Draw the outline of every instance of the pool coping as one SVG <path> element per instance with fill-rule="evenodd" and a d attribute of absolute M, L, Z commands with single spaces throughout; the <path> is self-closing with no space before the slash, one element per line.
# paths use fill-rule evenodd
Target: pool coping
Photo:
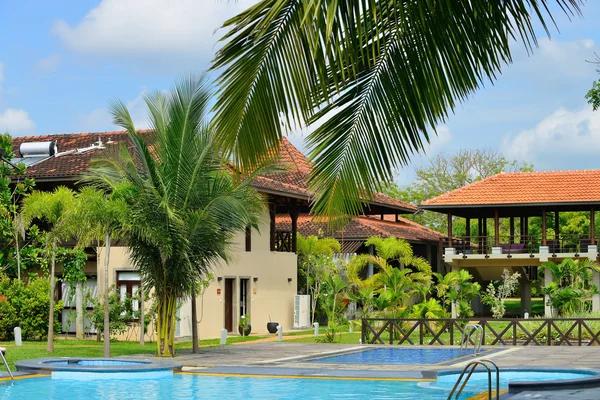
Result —
<path fill-rule="evenodd" d="M 546 372 L 562 372 L 566 373 L 579 372 L 583 372 L 590 373 L 591 376 L 574 379 L 551 380 L 537 381 L 516 381 L 508 383 L 508 393 L 512 395 L 527 391 L 538 391 L 565 390 L 595 388 L 600 387 L 600 369 L 590 368 L 567 368 L 545 367 L 500 367 L 500 373 L 513 371 Z M 422 371 L 424 378 L 431 379 L 437 379 L 439 375 L 460 374 L 463 369 L 449 369 Z"/>
<path fill-rule="evenodd" d="M 175 371 L 180 371 L 184 367 L 181 363 L 171 360 L 155 359 L 125 358 L 97 358 L 75 357 L 50 357 L 44 358 L 21 360 L 15 362 L 16 371 L 37 374 L 50 374 L 54 371 L 85 372 L 111 373 L 134 372 L 149 372 L 170 370 Z M 133 365 L 108 366 L 88 365 L 54 365 L 49 363 L 54 362 L 62 362 L 71 360 L 74 361 L 82 360 L 89 361 L 104 361 L 131 362 L 136 363 Z"/>

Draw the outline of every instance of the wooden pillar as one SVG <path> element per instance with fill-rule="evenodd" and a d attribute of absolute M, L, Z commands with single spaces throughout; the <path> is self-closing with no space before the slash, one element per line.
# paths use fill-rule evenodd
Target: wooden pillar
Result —
<path fill-rule="evenodd" d="M 487 222 L 487 218 L 483 217 L 482 220 L 482 234 L 483 238 L 482 242 L 485 248 L 488 244 L 488 237 Z"/>
<path fill-rule="evenodd" d="M 555 236 L 555 240 L 558 240 L 560 235 L 559 212 L 557 211 L 555 211 L 555 224 L 554 228 Z"/>
<path fill-rule="evenodd" d="M 525 243 L 524 239 L 525 233 L 525 217 L 520 217 L 520 243 Z"/>
<path fill-rule="evenodd" d="M 500 245 L 499 230 L 499 211 L 496 207 L 496 209 L 494 209 L 494 242 L 496 247 Z"/>
<path fill-rule="evenodd" d="M 509 243 L 512 244 L 514 243 L 515 231 L 514 217 L 511 216 L 509 219 L 509 228 L 510 232 Z"/>
<path fill-rule="evenodd" d="M 292 234 L 292 252 L 296 254 L 297 248 L 297 225 L 298 213 L 297 200 L 293 198 L 292 203 L 290 209 L 291 222 Z"/>
<path fill-rule="evenodd" d="M 276 251 L 276 205 L 274 197 L 269 197 L 269 203 L 270 225 L 270 251 Z"/>
<path fill-rule="evenodd" d="M 450 213 L 448 213 L 448 223 L 447 221 L 448 227 L 448 239 L 449 247 L 451 247 L 453 246 L 452 239 L 452 214 Z"/>
<path fill-rule="evenodd" d="M 395 214 L 395 222 L 399 222 L 399 215 L 397 214 Z"/>
<path fill-rule="evenodd" d="M 467 244 L 470 244 L 471 240 L 471 233 L 470 218 L 467 217 L 465 223 L 466 221 L 466 228 L 465 226 L 466 232 L 466 240 Z"/>
<path fill-rule="evenodd" d="M 591 242 L 594 246 L 596 244 L 595 241 L 595 211 L 593 207 L 592 207 L 590 211 L 590 236 Z"/>
<path fill-rule="evenodd" d="M 542 210 L 542 245 L 545 246 L 547 245 L 547 240 L 546 236 L 547 236 L 546 232 L 547 228 L 546 215 L 546 210 L 544 207 Z"/>

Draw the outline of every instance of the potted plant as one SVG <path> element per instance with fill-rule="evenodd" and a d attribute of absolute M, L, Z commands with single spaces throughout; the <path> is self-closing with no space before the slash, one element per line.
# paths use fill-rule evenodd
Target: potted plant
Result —
<path fill-rule="evenodd" d="M 277 326 L 280 324 L 277 322 L 273 322 L 272 323 L 271 318 L 269 314 L 269 321 L 267 324 L 267 328 L 268 332 L 272 334 L 277 333 Z"/>
<path fill-rule="evenodd" d="M 247 336 L 250 334 L 251 330 L 250 320 L 250 316 L 251 315 L 247 314 L 241 316 L 238 325 L 238 331 L 241 336 Z"/>

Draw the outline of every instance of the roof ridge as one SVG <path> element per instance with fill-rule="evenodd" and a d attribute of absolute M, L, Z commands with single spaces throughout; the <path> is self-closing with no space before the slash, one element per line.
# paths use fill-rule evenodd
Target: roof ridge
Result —
<path fill-rule="evenodd" d="M 466 190 L 475 186 L 496 178 L 501 175 L 508 174 L 504 171 L 500 172 L 485 178 L 477 180 L 468 184 L 434 197 L 423 202 L 420 204 L 426 205 L 433 200 L 439 200 L 450 196 L 455 193 Z"/>

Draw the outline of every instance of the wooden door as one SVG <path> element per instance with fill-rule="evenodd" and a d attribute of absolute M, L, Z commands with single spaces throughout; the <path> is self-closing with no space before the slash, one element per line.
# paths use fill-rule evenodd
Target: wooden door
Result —
<path fill-rule="evenodd" d="M 229 332 L 233 332 L 233 297 L 234 279 L 226 278 L 225 281 L 225 329 Z"/>

